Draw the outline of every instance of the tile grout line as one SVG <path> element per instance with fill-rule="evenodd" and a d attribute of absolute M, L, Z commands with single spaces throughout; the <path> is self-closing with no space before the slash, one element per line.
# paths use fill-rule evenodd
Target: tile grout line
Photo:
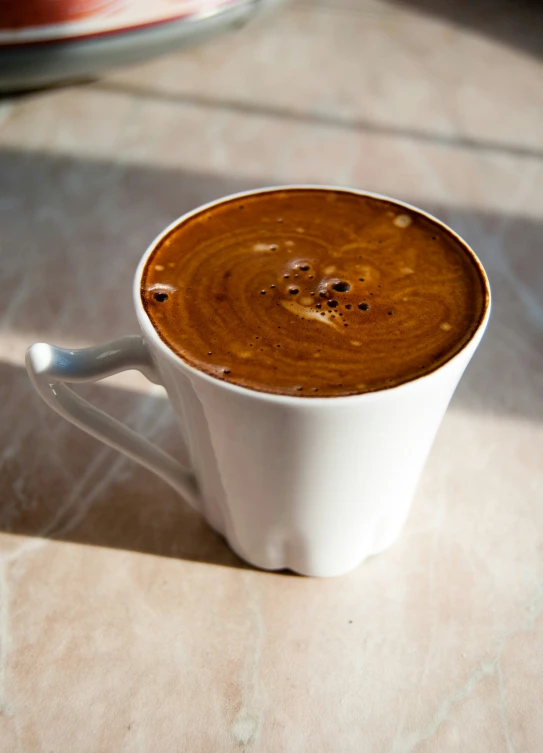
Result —
<path fill-rule="evenodd" d="M 468 136 L 452 136 L 410 128 L 404 128 L 357 118 L 343 118 L 322 113 L 300 110 L 294 110 L 284 107 L 233 99 L 219 98 L 196 94 L 180 94 L 150 89 L 143 87 L 103 80 L 91 85 L 91 90 L 113 95 L 131 97 L 167 103 L 175 106 L 200 108 L 217 111 L 222 110 L 235 114 L 252 116 L 293 122 L 310 126 L 334 128 L 388 138 L 399 138 L 449 149 L 462 149 L 475 152 L 494 153 L 515 158 L 543 160 L 543 149 L 533 147 L 482 140 Z"/>

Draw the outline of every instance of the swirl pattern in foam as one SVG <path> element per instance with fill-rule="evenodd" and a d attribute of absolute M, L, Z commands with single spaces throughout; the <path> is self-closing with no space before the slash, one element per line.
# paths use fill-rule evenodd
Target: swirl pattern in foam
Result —
<path fill-rule="evenodd" d="M 163 341 L 188 364 L 215 377 L 255 390 L 304 397 L 349 395 L 393 387 L 434 370 L 458 352 L 474 333 L 488 304 L 483 272 L 473 254 L 453 233 L 423 215 L 386 200 L 340 190 L 294 189 L 268 191 L 228 200 L 184 219 L 160 241 L 148 260 L 142 279 L 141 297 L 150 320 Z"/>

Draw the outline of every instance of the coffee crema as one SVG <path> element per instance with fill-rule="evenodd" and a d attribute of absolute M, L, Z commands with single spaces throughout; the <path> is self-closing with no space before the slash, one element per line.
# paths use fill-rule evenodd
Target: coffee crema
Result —
<path fill-rule="evenodd" d="M 304 397 L 327 397 L 351 395 L 394 387 L 433 371 L 456 354 L 465 345 L 479 325 L 488 304 L 484 274 L 474 255 L 453 233 L 418 212 L 389 201 L 340 190 L 313 188 L 271 190 L 228 200 L 188 217 L 162 238 L 147 261 L 142 278 L 141 299 L 152 324 L 165 344 L 188 364 L 216 378 L 259 391 Z"/>

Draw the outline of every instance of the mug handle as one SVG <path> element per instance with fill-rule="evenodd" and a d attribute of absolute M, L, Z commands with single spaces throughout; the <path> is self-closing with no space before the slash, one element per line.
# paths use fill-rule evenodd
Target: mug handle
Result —
<path fill-rule="evenodd" d="M 44 343 L 35 343 L 28 350 L 26 356 L 26 366 L 33 385 L 45 402 L 58 413 L 72 423 L 155 473 L 179 492 L 192 507 L 198 510 L 198 490 L 194 474 L 144 437 L 92 405 L 66 386 L 66 382 L 71 383 L 95 381 L 122 371 L 134 369 L 139 371 L 154 384 L 161 384 L 159 374 L 143 336 L 134 335 L 120 338 L 98 346 L 74 350 L 60 348 Z"/>

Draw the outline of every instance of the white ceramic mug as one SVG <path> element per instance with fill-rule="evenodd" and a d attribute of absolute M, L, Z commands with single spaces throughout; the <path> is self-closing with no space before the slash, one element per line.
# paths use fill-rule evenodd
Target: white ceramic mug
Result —
<path fill-rule="evenodd" d="M 68 420 L 158 474 L 202 514 L 240 556 L 257 567 L 271 570 L 286 568 L 305 575 L 334 576 L 348 572 L 369 556 L 388 548 L 401 533 L 424 462 L 456 385 L 482 338 L 490 314 L 490 288 L 481 266 L 487 290 L 485 315 L 469 342 L 437 370 L 394 388 L 352 396 L 320 398 L 304 398 L 263 393 L 218 380 L 188 365 L 168 348 L 154 329 L 141 302 L 140 282 L 148 258 L 162 238 L 180 222 L 204 208 L 200 207 L 175 221 L 154 240 L 140 262 L 134 279 L 133 299 L 142 334 L 125 337 L 96 347 L 70 351 L 42 343 L 33 344 L 27 352 L 27 367 L 35 388 L 49 405 Z M 136 369 L 165 388 L 181 428 L 179 456 L 191 458 L 188 468 L 141 436 L 80 398 L 64 383 L 94 381 L 126 369 Z M 443 227 L 440 221 L 400 201 L 395 204 L 424 215 Z M 390 199 L 354 190 L 358 195 Z M 207 204 L 209 208 L 234 197 Z"/>

